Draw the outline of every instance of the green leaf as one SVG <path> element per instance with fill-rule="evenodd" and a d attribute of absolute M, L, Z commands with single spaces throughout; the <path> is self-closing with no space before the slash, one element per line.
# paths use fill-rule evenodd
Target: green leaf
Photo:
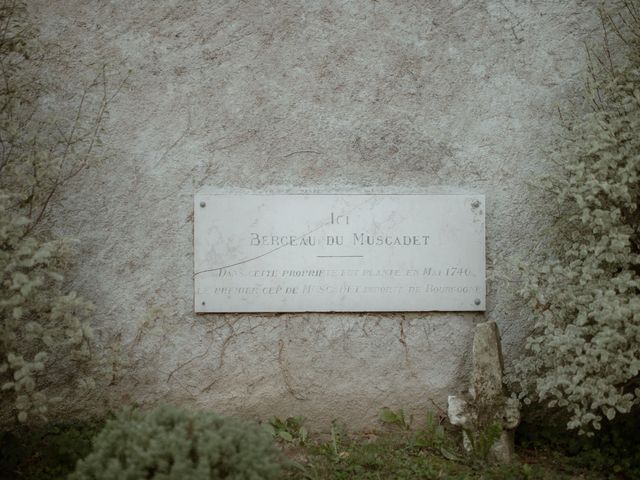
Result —
<path fill-rule="evenodd" d="M 278 436 L 284 440 L 288 442 L 292 442 L 294 440 L 293 439 L 292 435 L 288 432 L 284 430 L 278 430 L 277 433 Z"/>

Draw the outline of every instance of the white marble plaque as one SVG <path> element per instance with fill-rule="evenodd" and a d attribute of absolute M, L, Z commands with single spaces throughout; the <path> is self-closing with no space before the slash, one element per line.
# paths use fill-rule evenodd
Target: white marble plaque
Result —
<path fill-rule="evenodd" d="M 195 312 L 268 312 L 483 311 L 485 307 L 485 198 L 481 195 L 349 194 L 345 195 L 279 194 L 231 194 L 199 193 L 195 195 L 194 216 Z"/>

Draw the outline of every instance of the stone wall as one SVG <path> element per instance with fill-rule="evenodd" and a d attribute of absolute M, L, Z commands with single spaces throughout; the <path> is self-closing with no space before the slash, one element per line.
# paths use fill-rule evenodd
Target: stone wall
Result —
<path fill-rule="evenodd" d="M 487 194 L 487 260 L 490 273 L 503 258 L 532 251 L 546 220 L 535 193 L 526 184 L 548 166 L 546 151 L 552 141 L 558 106 L 581 86 L 585 64 L 583 41 L 597 33 L 596 9 L 591 2 L 506 0 L 486 1 L 191 1 L 32 1 L 29 5 L 44 40 L 58 44 L 59 55 L 50 62 L 47 75 L 62 82 L 61 95 L 77 93 L 103 63 L 112 87 L 130 71 L 124 88 L 112 103 L 103 139 L 108 157 L 73 180 L 51 210 L 56 232 L 80 239 L 80 263 L 74 273 L 74 287 L 96 303 L 96 325 L 110 335 L 117 335 L 132 369 L 105 392 L 112 404 L 174 402 L 260 417 L 304 414 L 321 428 L 336 416 L 356 429 L 372 425 L 382 405 L 417 412 L 446 406 L 446 395 L 466 389 L 473 328 L 483 314 L 361 314 L 193 315 L 192 194 L 203 185 L 231 191 L 290 192 L 477 192 Z M 490 279 L 487 316 L 499 322 L 508 361 L 517 355 L 528 327 L 524 311 L 511 295 L 508 283 Z"/>

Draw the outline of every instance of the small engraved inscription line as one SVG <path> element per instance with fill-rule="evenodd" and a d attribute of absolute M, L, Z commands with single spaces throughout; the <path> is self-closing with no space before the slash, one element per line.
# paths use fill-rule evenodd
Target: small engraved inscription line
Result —
<path fill-rule="evenodd" d="M 318 255 L 317 258 L 362 258 L 365 256 L 361 255 Z"/>

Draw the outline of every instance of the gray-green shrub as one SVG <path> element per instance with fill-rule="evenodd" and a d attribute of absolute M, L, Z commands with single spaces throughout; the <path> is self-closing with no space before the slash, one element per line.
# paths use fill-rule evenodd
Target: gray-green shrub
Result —
<path fill-rule="evenodd" d="M 536 401 L 552 407 L 561 408 L 569 414 L 568 428 L 586 431 L 600 428 L 602 418 L 613 419 L 618 413 L 628 413 L 640 398 L 640 211 L 638 207 L 640 201 L 640 0 L 618 2 L 619 9 L 613 14 L 602 12 L 603 24 L 610 41 L 599 55 L 590 50 L 590 82 L 585 97 L 589 106 L 586 113 L 579 115 L 565 133 L 567 138 L 555 159 L 560 171 L 545 180 L 545 187 L 550 193 L 549 204 L 559 212 L 555 231 L 558 241 L 557 254 L 545 256 L 524 266 L 522 295 L 531 302 L 536 329 L 526 342 L 527 355 L 516 365 L 510 380 L 526 402 Z M 627 54 L 624 59 L 618 55 L 622 50 Z"/>
<path fill-rule="evenodd" d="M 35 74 L 49 52 L 47 46 L 41 44 L 28 18 L 24 3 L 12 0 L 0 0 L 0 359 L 1 413 L 10 412 L 24 423 L 30 415 L 43 416 L 53 398 L 47 387 L 72 386 L 77 399 L 81 388 L 92 386 L 93 376 L 83 371 L 91 355 L 91 303 L 64 286 L 65 275 L 69 266 L 71 243 L 52 235 L 45 226 L 49 206 L 61 188 L 88 166 L 93 160 L 101 124 L 110 98 L 106 93 L 102 71 L 84 92 L 78 92 L 77 107 L 51 102 L 52 86 Z"/>
<path fill-rule="evenodd" d="M 105 427 L 94 440 L 92 453 L 78 463 L 76 471 L 70 476 L 70 480 L 209 480 L 218 479 L 241 480 L 266 480 L 278 478 L 281 472 L 279 461 L 271 435 L 259 425 L 232 418 L 224 418 L 210 412 L 185 410 L 166 406 L 148 412 L 127 409 L 122 411 L 113 419 L 108 421 Z"/>

